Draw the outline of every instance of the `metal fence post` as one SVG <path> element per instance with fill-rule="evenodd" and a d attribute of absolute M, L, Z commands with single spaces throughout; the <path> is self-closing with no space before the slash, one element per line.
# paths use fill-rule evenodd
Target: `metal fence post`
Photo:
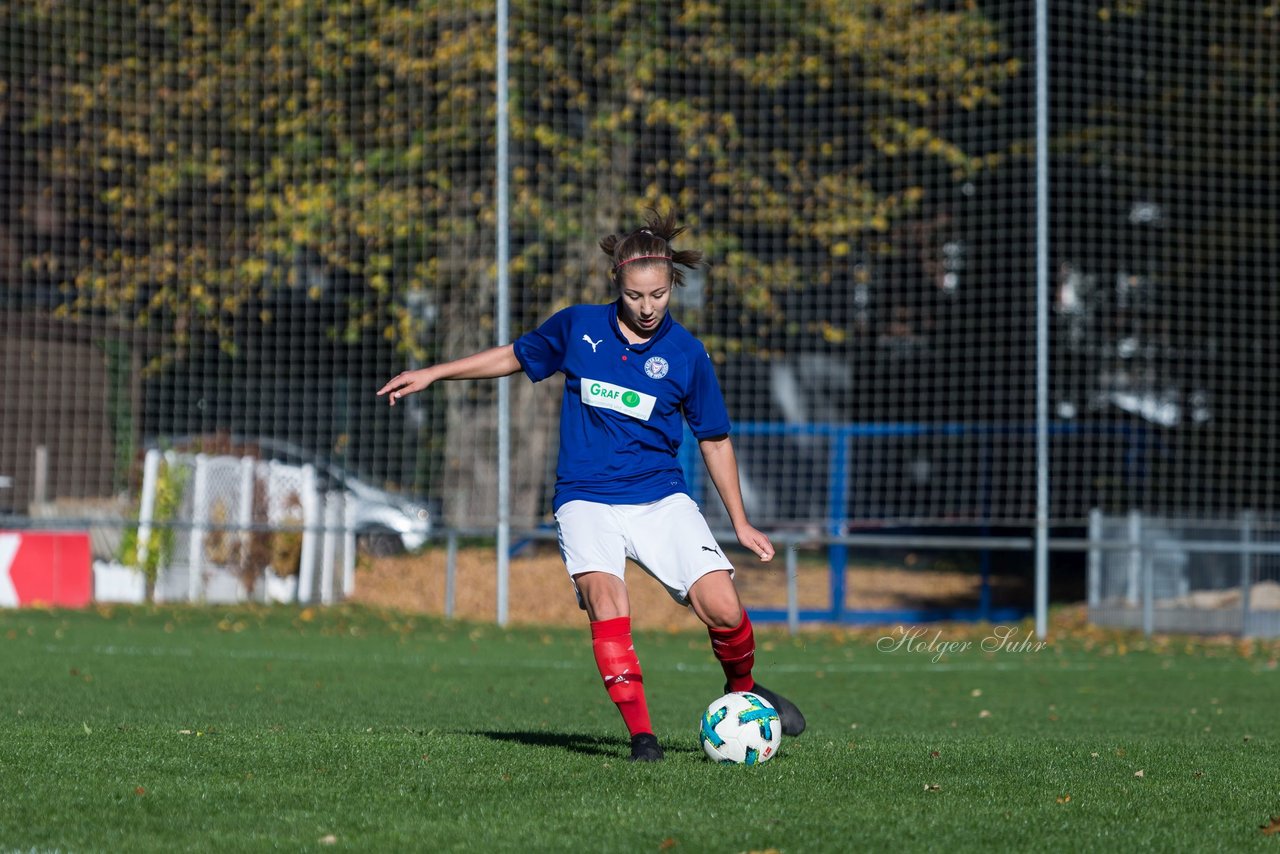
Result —
<path fill-rule="evenodd" d="M 1100 508 L 1092 508 L 1089 513 L 1088 538 L 1090 545 L 1087 554 L 1087 603 L 1089 608 L 1095 608 L 1100 605 L 1103 582 L 1102 576 L 1104 563 L 1103 551 L 1094 544 L 1102 541 L 1104 532 L 1104 514 Z"/>
<path fill-rule="evenodd" d="M 454 615 L 456 580 L 457 549 L 457 531 L 450 530 L 447 539 L 444 615 L 447 619 L 452 619 Z"/>
<path fill-rule="evenodd" d="M 791 542 L 786 545 L 787 604 L 787 622 L 789 633 L 793 635 L 798 634 L 799 624 L 798 585 L 798 543 Z"/>
<path fill-rule="evenodd" d="M 1049 324 L 1050 298 L 1049 267 L 1050 217 L 1049 72 L 1049 17 L 1048 0 L 1037 0 L 1035 7 L 1035 258 L 1036 300 L 1035 324 L 1036 334 L 1036 493 L 1034 563 L 1035 586 L 1034 593 L 1036 636 L 1045 639 L 1048 629 L 1048 587 L 1050 495 L 1049 486 L 1051 463 L 1049 444 Z"/>
<path fill-rule="evenodd" d="M 356 550 L 355 517 L 356 507 L 355 502 L 344 498 L 344 527 L 342 539 L 343 577 L 343 597 L 349 599 L 354 595 L 356 584 Z"/>
<path fill-rule="evenodd" d="M 1141 593 L 1142 625 L 1144 636 L 1149 637 L 1153 633 L 1154 623 L 1154 577 L 1155 553 L 1145 549 L 1145 541 L 1139 547 L 1141 574 Z"/>
<path fill-rule="evenodd" d="M 1246 548 L 1240 554 L 1240 563 L 1241 577 L 1240 581 L 1241 597 L 1241 633 L 1243 637 L 1250 637 L 1251 593 L 1251 585 L 1253 570 L 1252 553 Z M 1241 541 L 1247 547 L 1252 542 L 1255 514 L 1251 511 L 1244 511 L 1241 515 Z"/>
<path fill-rule="evenodd" d="M 42 444 L 35 447 L 34 460 L 33 485 L 31 503 L 42 506 L 48 499 L 48 448 Z"/>
<path fill-rule="evenodd" d="M 508 38 L 509 11 L 507 0 L 498 0 L 496 28 L 496 182 L 495 186 L 496 220 L 496 347 L 510 343 L 510 297 L 509 292 L 510 270 L 509 123 Z M 498 445 L 496 558 L 496 620 L 499 626 L 506 626 L 508 621 L 509 601 L 511 441 L 510 390 L 510 377 L 501 377 L 497 379 L 498 403 Z"/>
<path fill-rule="evenodd" d="M 841 537 L 847 534 L 847 497 L 849 480 L 848 463 L 853 433 L 846 428 L 831 433 L 829 454 L 828 533 L 834 537 Z M 841 544 L 830 544 L 828 548 L 830 603 L 832 621 L 838 623 L 844 619 L 847 577 L 848 546 Z"/>
<path fill-rule="evenodd" d="M 1128 538 L 1130 545 L 1125 596 L 1127 604 L 1132 605 L 1138 604 L 1140 595 L 1140 584 L 1143 552 L 1142 545 L 1142 520 L 1141 511 L 1131 510 L 1128 515 Z"/>
<path fill-rule="evenodd" d="M 326 605 L 334 603 L 335 564 L 337 559 L 338 536 L 343 510 L 341 503 L 343 499 L 343 492 L 332 490 L 322 493 L 323 509 L 323 524 L 320 565 L 320 601 Z"/>

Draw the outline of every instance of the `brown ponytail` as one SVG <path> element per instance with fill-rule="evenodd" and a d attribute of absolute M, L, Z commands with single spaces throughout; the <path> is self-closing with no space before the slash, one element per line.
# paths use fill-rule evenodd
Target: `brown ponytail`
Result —
<path fill-rule="evenodd" d="M 674 211 L 663 216 L 651 207 L 643 227 L 626 235 L 612 234 L 605 237 L 599 243 L 600 247 L 610 259 L 612 279 L 616 285 L 621 283 L 621 269 L 627 264 L 651 265 L 664 264 L 670 266 L 673 286 L 684 285 L 684 273 L 681 267 L 692 269 L 702 264 L 703 253 L 696 250 L 675 250 L 671 245 L 671 241 L 686 230 L 683 226 L 677 226 Z"/>

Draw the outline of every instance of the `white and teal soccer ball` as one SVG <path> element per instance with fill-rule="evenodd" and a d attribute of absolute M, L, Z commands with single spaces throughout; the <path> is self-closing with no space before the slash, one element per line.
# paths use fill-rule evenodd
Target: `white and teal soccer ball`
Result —
<path fill-rule="evenodd" d="M 776 755 L 781 741 L 781 723 L 778 711 L 761 696 L 747 692 L 731 692 L 712 702 L 702 716 L 700 730 L 700 741 L 707 756 L 714 761 L 726 764 L 756 765 L 767 761 Z"/>

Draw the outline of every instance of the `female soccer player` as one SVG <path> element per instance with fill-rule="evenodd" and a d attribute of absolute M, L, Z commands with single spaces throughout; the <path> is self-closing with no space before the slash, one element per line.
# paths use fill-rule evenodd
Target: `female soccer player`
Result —
<path fill-rule="evenodd" d="M 733 582 L 734 571 L 689 493 L 677 456 L 686 419 L 742 546 L 768 562 L 775 554 L 769 538 L 749 523 L 743 504 L 728 415 L 710 358 L 702 344 L 667 313 L 673 288 L 683 284 L 683 270 L 701 264 L 701 252 L 673 249 L 672 242 L 685 229 L 653 211 L 639 231 L 605 237 L 599 245 L 609 258 L 617 301 L 603 305 L 577 305 L 558 312 L 537 329 L 506 345 L 396 376 L 377 392 L 395 402 L 440 380 L 494 378 L 524 371 L 534 383 L 561 372 L 565 375 L 554 507 L 561 552 L 580 603 L 589 617 L 595 659 L 606 688 L 631 734 L 631 761 L 661 761 L 664 753 L 652 730 L 640 665 L 632 642 L 629 601 L 624 579 L 625 559 L 631 558 L 660 582 L 677 602 L 688 605 L 708 628 L 712 650 L 727 676 L 726 691 L 753 691 L 777 707 L 785 735 L 799 735 L 806 723 L 796 705 L 753 680 L 754 634 Z"/>

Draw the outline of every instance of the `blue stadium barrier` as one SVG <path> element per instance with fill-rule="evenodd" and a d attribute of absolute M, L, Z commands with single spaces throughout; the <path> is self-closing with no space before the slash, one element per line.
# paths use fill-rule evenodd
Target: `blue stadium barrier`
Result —
<path fill-rule="evenodd" d="M 1035 436 L 1035 423 L 901 422 L 826 423 L 744 422 L 733 425 L 734 436 L 818 437 L 828 439 L 828 474 L 826 512 L 823 526 L 831 539 L 848 539 L 848 492 L 852 474 L 852 446 L 854 438 L 938 436 L 946 437 L 1020 435 Z M 806 609 L 799 611 L 799 620 L 859 624 L 891 622 L 970 621 L 1005 621 L 1022 619 L 1030 612 L 1029 608 L 993 608 L 991 599 L 990 568 L 991 545 L 975 546 L 981 554 L 979 600 L 976 608 L 950 608 L 871 610 L 846 608 L 846 574 L 850 547 L 845 541 L 827 544 L 831 608 L 825 609 Z M 1119 435 L 1129 439 L 1125 462 L 1126 470 L 1141 476 L 1143 458 L 1148 451 L 1148 430 L 1132 423 L 1091 424 L 1056 422 L 1050 425 L 1050 438 L 1093 435 Z M 691 493 L 700 504 L 706 504 L 707 490 L 697 442 L 686 426 L 679 458 Z M 752 609 L 753 620 L 764 622 L 787 621 L 786 610 Z M 978 489 L 985 499 L 990 489 L 988 455 L 984 454 Z M 975 543 L 990 533 L 990 522 L 980 517 L 971 520 L 969 527 L 976 530 Z"/>

